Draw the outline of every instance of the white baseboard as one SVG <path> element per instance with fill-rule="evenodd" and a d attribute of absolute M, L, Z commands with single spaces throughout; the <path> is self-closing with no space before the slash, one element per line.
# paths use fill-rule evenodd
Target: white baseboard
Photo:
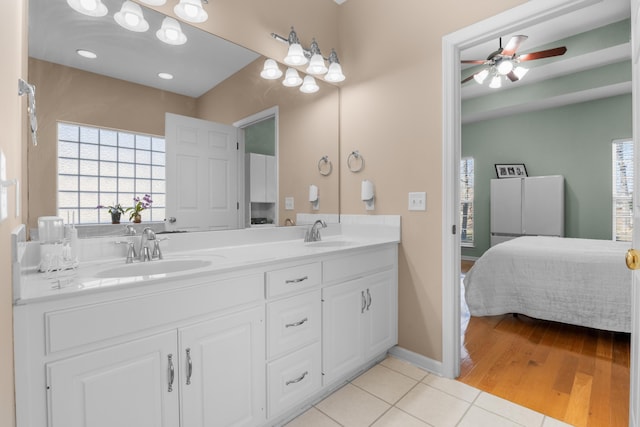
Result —
<path fill-rule="evenodd" d="M 442 362 L 437 361 L 422 355 L 416 353 L 398 346 L 395 346 L 389 350 L 389 354 L 427 371 L 444 377 Z"/>

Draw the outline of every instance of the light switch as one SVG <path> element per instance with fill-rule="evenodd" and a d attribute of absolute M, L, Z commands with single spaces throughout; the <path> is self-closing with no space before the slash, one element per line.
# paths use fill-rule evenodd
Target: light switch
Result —
<path fill-rule="evenodd" d="M 426 211 L 426 192 L 409 192 L 409 196 L 408 200 L 409 200 L 408 210 L 413 211 Z"/>
<path fill-rule="evenodd" d="M 293 210 L 294 208 L 294 197 L 285 197 L 285 209 L 288 210 Z"/>

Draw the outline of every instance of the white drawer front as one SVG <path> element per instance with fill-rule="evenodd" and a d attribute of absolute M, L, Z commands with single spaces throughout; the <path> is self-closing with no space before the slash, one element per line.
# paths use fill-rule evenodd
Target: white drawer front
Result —
<path fill-rule="evenodd" d="M 320 342 L 315 343 L 287 356 L 281 358 L 269 364 L 267 370 L 268 392 L 268 417 L 270 418 L 277 415 L 309 397 L 321 388 L 321 351 Z"/>
<path fill-rule="evenodd" d="M 322 271 L 321 263 L 318 262 L 267 272 L 266 279 L 268 297 L 273 297 L 310 288 L 320 284 Z"/>
<path fill-rule="evenodd" d="M 304 346 L 319 339 L 321 335 L 321 291 L 318 289 L 304 294 L 273 302 L 267 304 L 268 352 L 268 358 L 270 359 Z"/>
<path fill-rule="evenodd" d="M 170 325 L 185 318 L 204 315 L 236 306 L 264 300 L 264 278 L 262 273 L 234 278 L 221 280 L 173 291 L 164 292 L 127 299 L 119 300 L 45 313 L 45 328 L 47 336 L 47 354 L 136 332 L 163 325 Z"/>
<path fill-rule="evenodd" d="M 323 262 L 323 279 L 324 283 L 348 280 L 364 276 L 374 272 L 392 268 L 397 262 L 397 247 L 385 247 L 374 251 L 369 251 L 345 257 L 331 259 Z"/>

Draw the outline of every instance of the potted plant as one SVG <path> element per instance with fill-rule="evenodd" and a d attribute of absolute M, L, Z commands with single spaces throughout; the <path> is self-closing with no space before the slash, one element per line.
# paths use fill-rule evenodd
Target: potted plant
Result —
<path fill-rule="evenodd" d="M 130 211 L 130 221 L 133 221 L 135 223 L 141 223 L 141 212 L 146 209 L 150 207 L 153 202 L 149 194 L 145 194 L 143 198 L 137 197 L 134 198 L 135 203 L 133 207 L 127 208 L 126 211 Z"/>
<path fill-rule="evenodd" d="M 112 224 L 119 224 L 121 216 L 126 210 L 122 207 L 120 203 L 110 206 L 98 205 L 96 208 L 98 209 L 107 208 L 109 213 L 111 214 L 112 222 Z"/>

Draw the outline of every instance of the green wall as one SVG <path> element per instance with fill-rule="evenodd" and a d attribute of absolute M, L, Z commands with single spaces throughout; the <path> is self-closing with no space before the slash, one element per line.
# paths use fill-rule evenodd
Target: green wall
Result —
<path fill-rule="evenodd" d="M 244 128 L 245 136 L 245 152 L 249 153 L 254 153 L 275 156 L 275 118 L 269 118 Z"/>
<path fill-rule="evenodd" d="M 565 236 L 570 237 L 601 239 L 611 239 L 612 218 L 611 197 L 612 180 L 611 159 L 611 141 L 618 139 L 628 138 L 632 135 L 631 112 L 631 95 L 629 94 L 540 111 L 462 125 L 462 157 L 474 157 L 475 167 L 475 248 L 462 248 L 462 257 L 480 257 L 490 246 L 489 186 L 491 179 L 496 178 L 494 163 L 525 163 L 529 176 L 554 175 L 559 174 L 565 176 Z"/>

